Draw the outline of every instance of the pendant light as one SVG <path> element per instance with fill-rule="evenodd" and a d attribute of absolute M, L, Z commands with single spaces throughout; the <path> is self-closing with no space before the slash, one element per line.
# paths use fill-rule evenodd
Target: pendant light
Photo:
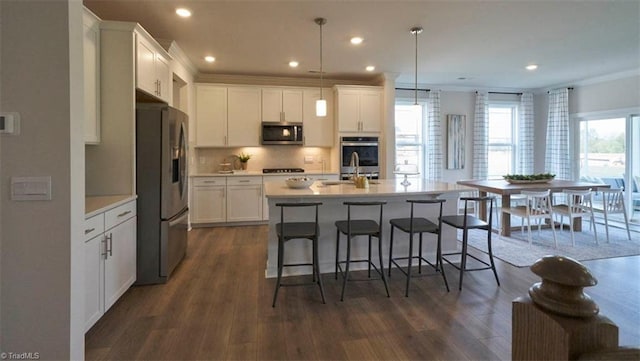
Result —
<path fill-rule="evenodd" d="M 418 34 L 419 34 L 423 31 L 423 27 L 414 27 L 410 29 L 410 33 L 414 35 L 415 37 L 415 78 L 414 82 L 415 86 L 414 91 L 414 105 L 416 106 L 418 105 L 417 98 L 418 87 L 417 84 L 418 60 Z"/>
<path fill-rule="evenodd" d="M 315 23 L 319 25 L 320 29 L 320 98 L 316 102 L 316 117 L 325 117 L 327 114 L 327 105 L 326 101 L 323 97 L 323 64 L 322 51 L 323 39 L 322 28 L 325 23 L 326 25 L 326 18 L 315 18 Z"/>

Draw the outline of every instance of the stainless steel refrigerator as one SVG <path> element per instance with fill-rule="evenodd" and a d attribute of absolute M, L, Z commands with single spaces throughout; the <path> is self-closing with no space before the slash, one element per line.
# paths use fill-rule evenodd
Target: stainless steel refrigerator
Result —
<path fill-rule="evenodd" d="M 186 114 L 165 104 L 140 103 L 136 104 L 136 191 L 138 196 L 137 203 L 137 277 L 136 284 L 144 284 L 165 283 L 186 254 L 188 222 L 187 134 L 188 118 Z"/>

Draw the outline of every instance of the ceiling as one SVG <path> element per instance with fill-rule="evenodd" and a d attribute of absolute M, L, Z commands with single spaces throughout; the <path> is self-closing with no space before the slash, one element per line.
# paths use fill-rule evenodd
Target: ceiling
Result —
<path fill-rule="evenodd" d="M 383 73 L 391 73 L 399 84 L 414 85 L 415 67 L 415 39 L 408 29 L 420 25 L 425 29 L 418 37 L 418 84 L 497 89 L 535 89 L 569 84 L 587 79 L 621 73 L 640 71 L 640 0 L 589 1 L 505 0 L 498 1 L 358 0 L 234 0 L 84 0 L 84 4 L 103 20 L 137 21 L 155 38 L 176 41 L 200 73 L 318 78 L 320 29 L 313 19 L 322 16 L 328 20 L 323 29 L 323 67 L 326 78 L 350 80 L 371 81 Z M 174 13 L 177 7 L 186 7 L 192 11 L 191 18 L 180 18 Z M 350 45 L 349 38 L 360 35 L 365 41 L 359 46 Z M 205 63 L 204 55 L 215 55 L 215 63 Z M 294 58 L 300 65 L 294 69 L 287 65 Z M 540 67 L 534 71 L 524 70 L 530 63 Z M 377 68 L 373 73 L 365 71 L 366 64 Z"/>

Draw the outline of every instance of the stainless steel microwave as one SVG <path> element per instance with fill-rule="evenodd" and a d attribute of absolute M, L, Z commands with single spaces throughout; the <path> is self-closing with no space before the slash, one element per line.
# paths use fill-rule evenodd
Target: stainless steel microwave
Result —
<path fill-rule="evenodd" d="M 284 122 L 278 123 L 274 123 L 262 122 L 262 145 L 302 145 L 304 140 L 303 135 L 303 127 L 302 123 L 288 123 Z"/>

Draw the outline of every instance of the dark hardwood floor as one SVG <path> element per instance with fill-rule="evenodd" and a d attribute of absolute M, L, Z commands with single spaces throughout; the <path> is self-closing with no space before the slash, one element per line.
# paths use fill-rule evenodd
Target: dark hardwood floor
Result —
<path fill-rule="evenodd" d="M 195 228 L 189 235 L 188 254 L 168 284 L 132 287 L 86 335 L 86 359 L 149 359 L 180 360 L 185 359 L 348 360 L 401 359 L 424 360 L 509 360 L 511 350 L 511 301 L 517 297 L 525 295 L 531 284 L 540 280 L 526 268 L 518 268 L 497 260 L 501 286 L 497 286 L 491 271 L 466 273 L 462 292 L 457 291 L 458 276 L 453 268 L 446 268 L 452 291 L 447 293 L 440 277 L 424 277 L 413 280 L 410 298 L 404 298 L 404 276 L 394 269 L 390 282 L 390 298 L 386 298 L 381 281 L 349 283 L 344 303 L 339 301 L 341 283 L 330 274 L 323 275 L 328 304 L 322 304 L 318 287 L 282 287 L 275 309 L 271 307 L 275 279 L 264 279 L 267 226 Z M 640 345 L 640 256 L 583 262 L 599 280 L 599 284 L 587 290 L 600 306 L 602 314 L 613 320 L 620 328 L 620 344 L 625 345 Z"/>

